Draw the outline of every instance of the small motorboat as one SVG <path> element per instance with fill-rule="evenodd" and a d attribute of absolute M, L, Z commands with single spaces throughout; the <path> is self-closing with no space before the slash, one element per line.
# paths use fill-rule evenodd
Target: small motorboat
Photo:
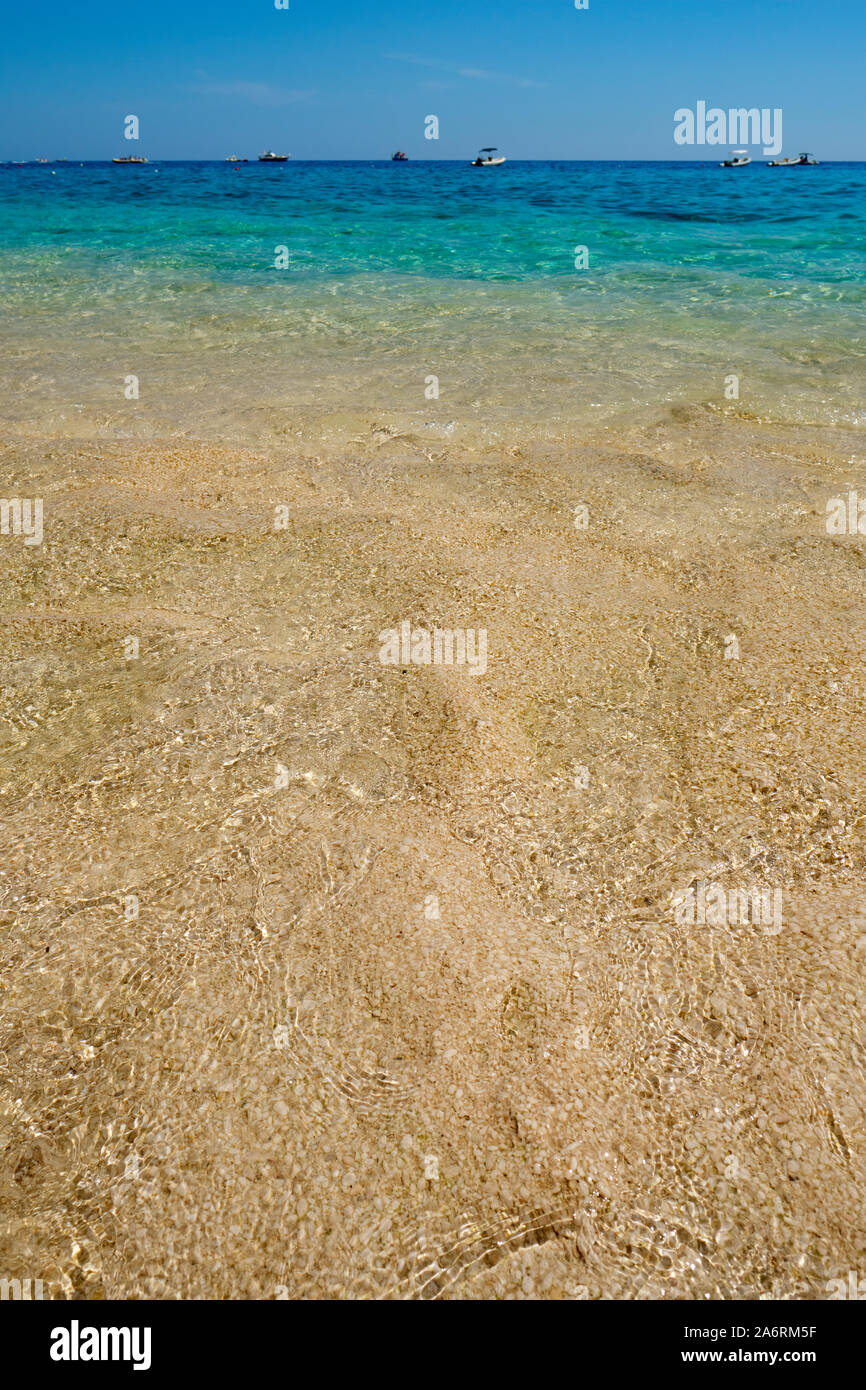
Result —
<path fill-rule="evenodd" d="M 779 160 L 773 160 L 768 162 L 768 167 L 799 167 L 807 165 L 812 166 L 820 164 L 813 156 L 807 153 L 800 153 L 795 160 L 785 157 Z"/>
<path fill-rule="evenodd" d="M 506 161 L 506 157 L 501 156 L 493 157 L 496 153 L 496 147 L 484 147 L 480 151 L 478 156 L 471 163 L 471 167 L 485 167 L 503 165 Z"/>
<path fill-rule="evenodd" d="M 291 157 L 288 155 L 279 155 L 271 151 L 264 151 L 258 158 L 258 162 L 286 162 Z"/>
<path fill-rule="evenodd" d="M 112 163 L 118 165 L 143 165 L 149 163 L 148 158 L 141 156 L 129 156 L 127 157 L 118 157 L 113 159 Z"/>
<path fill-rule="evenodd" d="M 227 156 L 225 162 L 236 164 L 245 163 L 249 162 L 247 158 L 244 158 L 236 156 Z"/>
<path fill-rule="evenodd" d="M 398 151 L 391 155 L 392 162 L 408 162 L 408 155 L 402 151 Z"/>
<path fill-rule="evenodd" d="M 733 168 L 744 167 L 751 164 L 751 158 L 748 154 L 747 150 L 734 150 L 730 159 L 721 162 L 719 167 L 728 168 Z"/>

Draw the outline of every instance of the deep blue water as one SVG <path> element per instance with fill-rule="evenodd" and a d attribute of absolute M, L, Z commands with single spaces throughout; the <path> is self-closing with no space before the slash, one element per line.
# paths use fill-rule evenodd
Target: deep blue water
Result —
<path fill-rule="evenodd" d="M 572 274 L 574 244 L 588 244 L 595 269 L 715 270 L 772 279 L 807 278 L 862 288 L 866 246 L 866 164 L 825 164 L 809 168 L 771 169 L 760 163 L 741 170 L 722 170 L 714 163 L 510 163 L 495 169 L 474 169 L 467 163 L 437 162 L 394 164 L 387 162 L 258 164 L 237 166 L 221 163 L 86 164 L 0 166 L 0 249 L 64 248 L 72 254 L 147 258 L 192 268 L 199 262 L 239 278 L 263 273 L 259 239 L 282 236 L 290 248 L 294 272 L 303 276 L 391 270 L 435 276 L 527 279 Z"/>

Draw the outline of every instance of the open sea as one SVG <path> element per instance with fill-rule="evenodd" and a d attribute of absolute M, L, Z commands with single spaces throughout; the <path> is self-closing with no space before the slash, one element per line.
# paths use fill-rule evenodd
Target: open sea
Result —
<path fill-rule="evenodd" d="M 265 430 L 270 409 L 423 409 L 426 400 L 449 416 L 500 421 L 616 422 L 669 402 L 725 401 L 726 380 L 739 378 L 738 411 L 778 422 L 857 424 L 866 420 L 866 163 L 726 170 L 713 163 L 512 162 L 490 170 L 452 162 L 253 163 L 153 163 L 137 168 L 106 163 L 0 166 L 0 280 L 3 296 L 0 383 L 10 418 L 55 428 L 115 433 L 228 431 L 250 409 Z M 132 418 L 122 392 L 128 375 L 137 375 L 146 407 Z M 578 247 L 586 247 L 587 267 L 575 268 Z"/>

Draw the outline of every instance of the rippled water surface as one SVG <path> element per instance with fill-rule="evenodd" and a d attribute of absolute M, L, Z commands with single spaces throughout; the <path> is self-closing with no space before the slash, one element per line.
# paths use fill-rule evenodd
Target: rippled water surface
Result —
<path fill-rule="evenodd" d="M 2 168 L 2 495 L 44 501 L 43 544 L 0 534 L 0 1274 L 39 1280 L 54 1298 L 815 1299 L 866 1266 L 864 988 L 866 538 L 826 533 L 827 498 L 866 488 L 862 376 L 864 166 L 738 171 L 670 165 L 250 165 Z M 380 662 L 381 632 L 404 624 L 487 633 L 487 668 Z M 701 883 L 781 893 L 780 931 L 733 919 L 684 924 L 672 907 Z"/>
<path fill-rule="evenodd" d="M 714 164 L 514 163 L 485 171 L 454 163 L 295 163 L 273 166 L 161 163 L 138 167 L 75 164 L 0 168 L 0 257 L 5 307 L 3 341 L 7 393 L 66 419 L 92 407 L 111 411 L 119 377 L 134 370 L 148 377 L 152 405 L 187 425 L 204 424 L 247 402 L 415 405 L 432 373 L 455 412 L 606 420 L 660 401 L 723 399 L 727 376 L 740 376 L 743 407 L 780 420 L 852 423 L 862 419 L 866 347 L 866 165 L 829 163 L 812 168 L 722 170 Z M 589 266 L 575 270 L 575 249 L 588 249 Z M 288 248 L 288 269 L 274 268 L 279 246 Z"/>

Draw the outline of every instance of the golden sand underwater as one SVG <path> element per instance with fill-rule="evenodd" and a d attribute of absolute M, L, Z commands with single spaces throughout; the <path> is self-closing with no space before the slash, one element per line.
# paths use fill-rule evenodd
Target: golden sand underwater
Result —
<path fill-rule="evenodd" d="M 828 1298 L 829 1281 L 864 1269 L 864 1064 L 864 538 L 826 534 L 826 501 L 864 479 L 862 433 L 775 425 L 706 407 L 683 407 L 618 431 L 492 433 L 434 426 L 422 415 L 307 415 L 301 429 L 256 445 L 47 436 L 16 426 L 3 439 L 5 496 L 44 497 L 44 544 L 2 535 L 2 935 L 0 939 L 0 1271 L 42 1280 L 50 1298 Z M 456 665 L 381 665 L 379 633 L 403 623 L 487 631 L 487 672 Z M 736 921 L 683 923 L 671 905 L 699 883 L 781 890 L 782 930 Z"/>

